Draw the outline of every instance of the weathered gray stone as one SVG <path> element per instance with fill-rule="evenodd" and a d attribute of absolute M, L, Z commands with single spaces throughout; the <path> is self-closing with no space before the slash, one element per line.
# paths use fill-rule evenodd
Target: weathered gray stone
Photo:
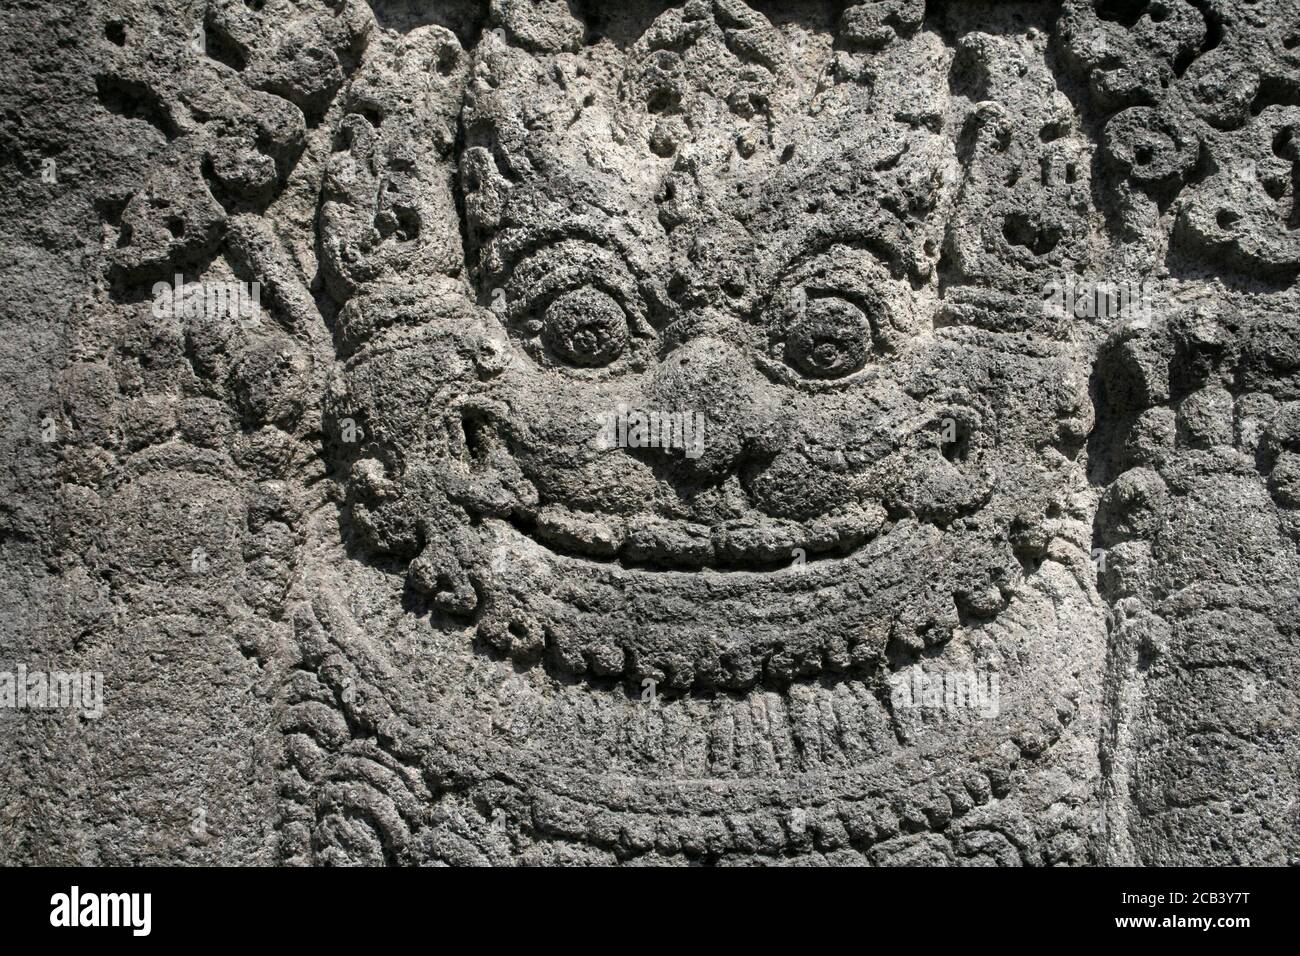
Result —
<path fill-rule="evenodd" d="M 458 864 L 777 863 L 924 865 L 1300 863 L 1300 565 L 1300 7 L 1295 0 L 989 2 L 579 3 L 574 0 L 176 0 L 168 14 L 137 0 L 7 8 L 0 128 L 4 297 L 5 493 L 0 518 L 0 671 L 102 674 L 102 709 L 0 705 L 0 863 Z"/>

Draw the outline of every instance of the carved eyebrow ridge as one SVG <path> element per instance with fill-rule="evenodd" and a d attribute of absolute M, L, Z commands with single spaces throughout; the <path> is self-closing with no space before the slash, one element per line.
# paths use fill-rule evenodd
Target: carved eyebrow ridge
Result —
<path fill-rule="evenodd" d="M 492 239 L 485 247 L 489 252 L 500 251 L 504 253 L 493 271 L 499 277 L 511 276 L 523 264 L 559 244 L 571 241 L 584 242 L 615 254 L 625 265 L 634 278 L 640 279 L 649 278 L 646 270 L 637 268 L 628 250 L 616 237 L 602 234 L 589 228 L 573 225 L 568 226 L 533 227 L 525 226 L 515 228 Z"/>

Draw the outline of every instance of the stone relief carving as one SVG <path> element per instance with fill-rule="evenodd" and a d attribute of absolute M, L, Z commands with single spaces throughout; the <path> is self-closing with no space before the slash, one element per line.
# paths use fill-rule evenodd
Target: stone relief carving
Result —
<path fill-rule="evenodd" d="M 50 408 L 59 436 L 44 453 L 58 474 L 46 553 L 60 601 L 50 630 L 61 661 L 104 674 L 103 718 L 28 725 L 31 738 L 67 740 L 110 770 L 83 795 L 76 838 L 31 826 L 16 859 L 415 864 L 794 862 L 918 865 L 1297 862 L 1297 555 L 1300 497 L 1300 233 L 1300 6 L 1228 0 L 1065 0 L 1064 4 L 943 2 L 592 4 L 554 0 L 424 4 L 385 0 L 209 0 L 160 30 L 143 4 L 106 4 L 91 51 L 96 120 L 132 175 L 86 172 L 97 225 Z M 212 309 L 220 284 L 261 297 L 250 311 Z M 34 778 L 56 781 L 59 761 L 45 757 Z"/>

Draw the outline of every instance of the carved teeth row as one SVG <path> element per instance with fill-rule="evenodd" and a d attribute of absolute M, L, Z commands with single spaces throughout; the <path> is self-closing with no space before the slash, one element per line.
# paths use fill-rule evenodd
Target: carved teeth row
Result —
<path fill-rule="evenodd" d="M 590 576 L 573 573 L 572 563 L 549 554 L 545 547 L 493 521 L 483 527 L 493 554 L 478 635 L 495 649 L 527 665 L 543 660 L 566 674 L 650 680 L 671 691 L 700 687 L 744 690 L 761 681 L 777 686 L 826 673 L 871 672 L 888 658 L 888 647 L 918 655 L 953 638 L 965 614 L 979 618 L 996 617 L 1008 599 L 1000 582 L 1013 583 L 1013 575 L 997 570 L 1015 558 L 972 542 L 970 551 L 957 551 L 940 543 L 941 531 L 904 520 L 889 535 L 867 543 L 845 562 L 825 562 L 817 572 L 792 566 L 762 574 L 659 574 L 608 565 Z M 619 553 L 631 554 L 629 541 Z M 682 527 L 666 521 L 668 531 Z"/>
<path fill-rule="evenodd" d="M 674 564 L 690 568 L 700 568 L 710 563 L 715 553 L 709 531 L 701 527 L 667 520 L 654 519 L 638 523 L 629 533 L 622 555 L 631 561 L 656 564 Z"/>
<path fill-rule="evenodd" d="M 607 639 L 585 640 L 551 632 L 541 616 L 520 608 L 490 609 L 479 621 L 477 633 L 489 646 L 521 663 L 531 664 L 543 659 L 566 674 L 625 679 L 640 687 L 648 678 L 668 691 L 680 692 L 699 687 L 745 690 L 765 681 L 779 687 L 801 678 L 871 669 L 882 662 L 892 623 L 886 620 L 874 632 L 867 631 L 847 641 L 838 635 L 827 635 L 819 641 L 795 649 L 767 643 L 752 647 L 738 637 L 730 646 L 710 641 L 705 627 L 680 650 L 627 648 Z"/>
<path fill-rule="evenodd" d="M 579 513 L 557 506 L 546 506 L 533 517 L 530 530 L 537 539 L 556 548 L 600 559 L 621 558 L 633 564 L 659 565 L 694 571 L 717 565 L 725 567 L 765 566 L 784 564 L 809 555 L 846 551 L 874 537 L 885 523 L 884 509 L 874 505 L 805 522 L 766 518 L 736 519 L 714 529 L 686 522 L 660 518 L 627 519 Z"/>
<path fill-rule="evenodd" d="M 577 515 L 567 509 L 548 506 L 539 512 L 536 519 L 535 529 L 539 538 L 562 548 L 604 558 L 615 556 L 623 546 L 626 533 L 621 525 L 601 518 Z"/>

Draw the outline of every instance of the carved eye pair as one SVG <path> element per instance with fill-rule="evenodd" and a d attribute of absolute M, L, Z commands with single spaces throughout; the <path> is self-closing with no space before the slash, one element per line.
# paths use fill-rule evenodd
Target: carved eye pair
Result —
<path fill-rule="evenodd" d="M 863 368 L 874 350 L 870 321 L 858 306 L 843 298 L 828 296 L 809 299 L 801 298 L 785 326 L 783 361 L 808 378 L 827 380 L 845 377 Z M 549 304 L 536 328 L 549 351 L 561 361 L 582 368 L 604 367 L 620 357 L 628 345 L 629 328 L 626 314 L 613 296 L 588 284 L 563 293 Z"/>

